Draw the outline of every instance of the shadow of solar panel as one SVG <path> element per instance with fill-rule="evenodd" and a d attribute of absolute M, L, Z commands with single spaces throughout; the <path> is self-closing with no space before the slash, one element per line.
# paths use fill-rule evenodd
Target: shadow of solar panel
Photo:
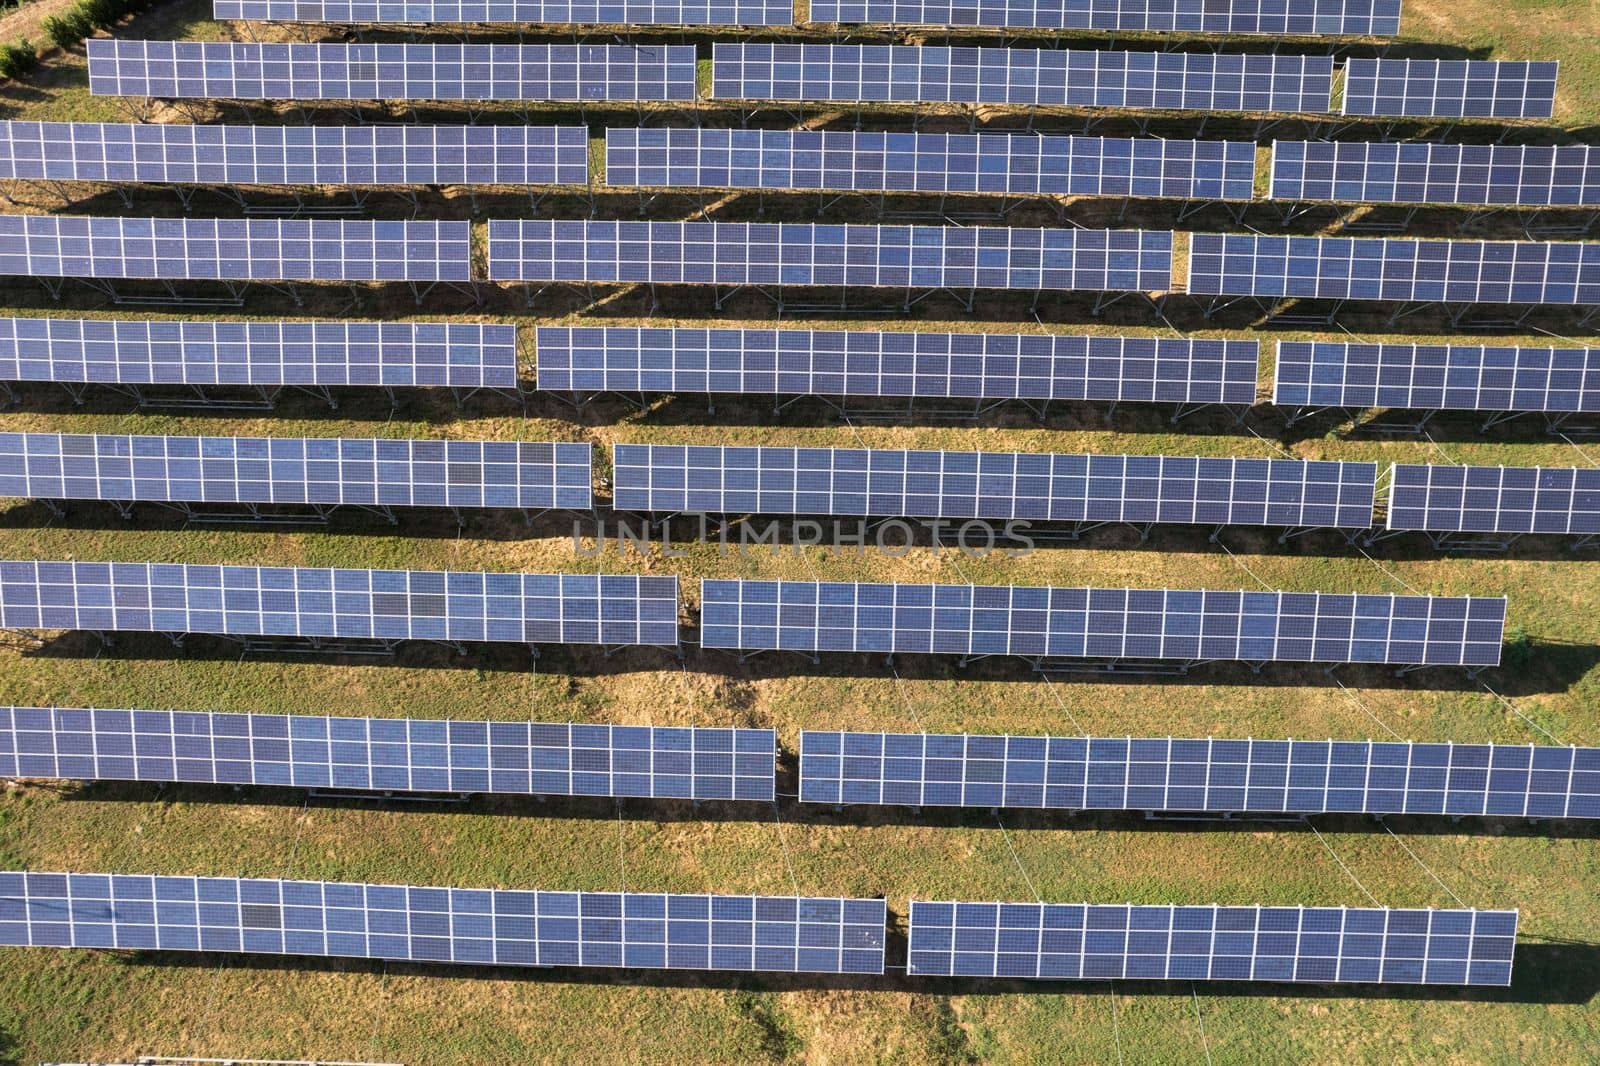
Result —
<path fill-rule="evenodd" d="M 1347 62 L 1342 114 L 1353 116 L 1432 117 L 1514 119 L 1549 118 L 1553 113 L 1558 62 L 1538 62 L 1352 58 Z"/>
<path fill-rule="evenodd" d="M 0 179 L 247 185 L 340 185 L 373 186 L 431 184 L 538 185 L 586 185 L 589 135 L 585 127 L 489 126 L 272 126 L 0 121 Z"/>
<path fill-rule="evenodd" d="M 48 947 L 144 949 L 403 960 L 424 963 L 879 974 L 882 970 L 887 905 L 880 899 L 682 895 L 449 888 L 331 882 L 106 874 L 0 872 L 0 945 Z"/>
<path fill-rule="evenodd" d="M 518 383 L 515 326 L 460 323 L 141 321 L 84 319 L 0 318 L 0 381 L 26 381 L 152 385 L 331 386 L 415 386 L 515 389 Z"/>
<path fill-rule="evenodd" d="M 1278 200 L 1426 204 L 1430 203 L 1526 207 L 1600 207 L 1600 152 L 1586 145 L 1549 146 L 1459 145 L 1426 143 L 1276 141 L 1273 146 L 1270 198 Z"/>
<path fill-rule="evenodd" d="M 1003 399 L 1250 405 L 1256 397 L 1258 342 L 1172 338 L 802 330 L 579 328 L 540 327 L 537 332 L 538 388 L 549 391 L 604 391 Z"/>
<path fill-rule="evenodd" d="M 589 796 L 703 800 L 772 801 L 777 741 L 773 730 L 596 725 L 541 722 L 499 722 L 74 708 L 0 707 L 0 777 L 171 782 L 393 792 Z"/>
<path fill-rule="evenodd" d="M 1160 291 L 1171 287 L 1171 231 L 1026 229 L 972 227 L 646 222 L 597 222 L 495 219 L 488 222 L 488 279 L 498 281 L 920 288 L 1121 291 Z"/>
<path fill-rule="evenodd" d="M 262 637 L 677 646 L 677 577 L 412 571 L 164 564 L 0 561 L 0 628 L 194 633 Z"/>
<path fill-rule="evenodd" d="M 1077 0 L 1067 5 L 1055 0 L 980 0 L 959 3 L 953 0 L 818 0 L 810 5 L 810 21 L 822 23 L 922 26 L 966 26 L 997 29 L 1057 29 L 1111 32 L 1177 32 L 1203 34 L 1293 36 L 1395 36 L 1399 31 L 1401 0 L 1313 0 L 1307 4 L 1286 0 L 1231 0 L 1223 4 L 1192 0 Z"/>
<path fill-rule="evenodd" d="M 1600 305 L 1600 243 L 1418 240 L 1194 234 L 1191 239 L 1188 281 L 1189 293 L 1264 297 L 1469 303 L 1576 305 Z"/>
<path fill-rule="evenodd" d="M 422 0 L 213 0 L 215 20 L 255 20 L 281 22 L 327 22 L 346 24 L 549 24 L 696 26 L 792 26 L 794 9 L 788 0 Z"/>
<path fill-rule="evenodd" d="M 612 45 L 315 44 L 146 41 L 92 38 L 86 42 L 91 92 L 96 95 L 167 98 L 299 100 L 410 100 L 693 101 L 696 95 L 696 63 L 694 46 Z"/>
<path fill-rule="evenodd" d="M 1600 468 L 1460 466 L 1393 464 L 1385 526 L 1388 530 L 1519 534 L 1600 535 Z"/>
<path fill-rule="evenodd" d="M 1600 349 L 1463 345 L 1364 344 L 1344 342 L 1278 342 L 1273 403 L 1281 406 L 1369 408 L 1373 407 L 1565 413 L 1600 411 Z"/>
<path fill-rule="evenodd" d="M 806 102 L 946 103 L 1245 112 L 1324 113 L 1329 112 L 1333 65 L 1331 57 L 992 48 L 955 48 L 901 45 L 719 44 L 713 44 L 713 100 L 788 100 Z"/>
<path fill-rule="evenodd" d="M 0 275 L 64 278 L 317 281 L 471 281 L 470 222 L 144 218 L 8 215 L 0 217 Z"/>
<path fill-rule="evenodd" d="M 1089 523 L 1242 525 L 1366 529 L 1372 526 L 1377 464 L 1286 460 L 991 452 L 645 445 L 616 444 L 613 455 L 613 502 L 617 510 L 722 514 L 765 513 Z"/>
<path fill-rule="evenodd" d="M 1253 197 L 1255 146 L 1252 142 L 1044 136 L 1029 134 L 946 134 L 660 128 L 606 130 L 606 184 L 612 186 L 734 188 L 1170 198 L 1201 200 L 1248 200 Z"/>
<path fill-rule="evenodd" d="M 1203 661 L 1363 662 L 1402 665 L 1496 666 L 1500 659 L 1506 600 L 1493 598 L 1210 591 L 729 580 L 702 581 L 701 647 L 750 651 L 958 654 L 967 657 L 1006 655 L 1028 657 Z"/>
<path fill-rule="evenodd" d="M 1069 980 L 1119 979 L 1509 986 L 1519 911 L 1306 907 L 1258 907 L 949 902 L 910 901 L 908 975 L 1006 977 Z"/>
<path fill-rule="evenodd" d="M 802 803 L 954 807 L 1274 814 L 1393 814 L 1523 818 L 1600 818 L 1600 748 L 1405 742 L 911 734 L 801 731 L 799 796 Z"/>
<path fill-rule="evenodd" d="M 221 504 L 548 509 L 592 510 L 592 446 L 587 443 L 385 439 L 198 437 L 25 433 L 0 433 L 0 497 Z"/>

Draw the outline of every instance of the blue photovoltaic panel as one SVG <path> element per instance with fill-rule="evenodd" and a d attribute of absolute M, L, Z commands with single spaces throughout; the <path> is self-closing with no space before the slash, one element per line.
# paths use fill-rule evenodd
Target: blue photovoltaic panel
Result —
<path fill-rule="evenodd" d="M 0 276 L 131 279 L 334 281 L 471 281 L 471 226 L 470 222 L 148 218 L 0 215 Z"/>
<path fill-rule="evenodd" d="M 1308 462 L 1299 460 L 1025 453 L 616 444 L 613 456 L 613 503 L 617 509 L 645 512 L 764 513 L 1142 524 L 1168 523 L 1369 529 L 1372 525 L 1377 465 L 1373 463 Z"/>
<path fill-rule="evenodd" d="M 696 98 L 696 62 L 694 46 L 612 45 L 227 43 L 92 38 L 86 42 L 91 93 L 137 97 L 293 100 L 539 100 L 589 102 L 633 100 L 692 101 Z"/>
<path fill-rule="evenodd" d="M 0 628 L 201 633 L 239 636 L 677 646 L 678 583 L 676 577 L 415 571 L 166 564 L 0 561 Z"/>
<path fill-rule="evenodd" d="M 1576 305 L 1600 304 L 1600 242 L 1477 241 L 1196 234 L 1191 235 L 1188 287 L 1189 293 L 1265 297 L 1471 303 Z"/>
<path fill-rule="evenodd" d="M 1503 598 L 1308 593 L 731 580 L 702 581 L 701 646 L 751 651 L 914 653 L 1074 658 L 1386 663 L 1485 666 L 1499 663 L 1506 602 Z"/>
<path fill-rule="evenodd" d="M 1273 144 L 1270 198 L 1282 200 L 1425 204 L 1458 204 L 1521 207 L 1600 207 L 1600 149 L 1585 145 L 1545 146 L 1465 145 L 1430 143 L 1277 141 Z"/>
<path fill-rule="evenodd" d="M 0 121 L 0 178 L 192 184 L 351 185 L 479 184 L 488 185 L 585 185 L 588 179 L 588 130 L 571 126 L 274 126 Z"/>
<path fill-rule="evenodd" d="M 196 503 L 500 508 L 592 510 L 592 448 L 591 444 L 444 440 L 140 436 L 0 432 L 0 497 Z"/>
<path fill-rule="evenodd" d="M 514 281 L 922 288 L 1123 291 L 1163 291 L 1171 287 L 1171 231 L 1035 229 L 983 227 L 513 220 L 488 221 L 488 279 Z"/>
<path fill-rule="evenodd" d="M 1245 112 L 1328 113 L 1334 64 L 1330 57 L 1000 48 L 958 48 L 899 45 L 747 44 L 713 44 L 713 100 L 780 100 L 805 102 L 956 103 Z"/>
<path fill-rule="evenodd" d="M 1542 62 L 1351 58 L 1346 62 L 1342 114 L 1354 116 L 1434 117 L 1515 119 L 1550 118 L 1553 112 L 1558 66 L 1557 61 Z"/>
<path fill-rule="evenodd" d="M 953 134 L 704 129 L 700 128 L 628 128 L 606 130 L 606 183 L 611 186 L 740 188 L 1199 199 L 1204 200 L 1248 200 L 1253 197 L 1256 147 L 1252 142 L 1049 136 L 1029 134 Z"/>
<path fill-rule="evenodd" d="M 1362 344 L 1346 342 L 1278 342 L 1273 403 L 1284 406 L 1369 408 L 1374 407 L 1565 413 L 1600 411 L 1600 349 L 1463 345 Z"/>
<path fill-rule="evenodd" d="M 1405 814 L 1531 818 L 1600 818 L 1600 748 L 1403 742 L 903 734 L 801 731 L 800 800 L 805 803 L 1182 812 Z"/>
<path fill-rule="evenodd" d="M 1054 29 L 1114 32 L 1176 32 L 1202 34 L 1297 36 L 1396 36 L 1399 30 L 1401 0 L 1203 0 L 981 0 L 965 3 L 954 0 L 815 0 L 809 8 L 812 22 L 1010 29 Z"/>
<path fill-rule="evenodd" d="M 558 391 L 687 392 L 1042 400 L 1249 405 L 1256 399 L 1259 342 L 1178 338 L 805 330 L 645 329 L 618 327 L 538 328 L 538 388 Z"/>
<path fill-rule="evenodd" d="M 0 707 L 0 777 L 87 780 L 119 780 L 439 793 L 479 793 L 772 801 L 777 741 L 773 730 L 596 725 L 535 722 L 435 721 L 418 719 L 73 708 Z"/>
<path fill-rule="evenodd" d="M 543 24 L 715 26 L 791 26 L 794 20 L 792 0 L 419 0 L 213 0 L 214 18 L 221 20 L 255 20 L 285 22 L 330 22 L 342 24 Z"/>
<path fill-rule="evenodd" d="M 106 874 L 0 872 L 0 944 L 16 946 L 137 949 L 385 959 L 430 963 L 881 974 L 887 907 L 883 899 L 682 895 L 447 888 L 331 882 Z"/>
<path fill-rule="evenodd" d="M 1575 535 L 1600 535 L 1600 468 L 1513 467 L 1393 464 L 1385 525 L 1390 530 Z"/>
<path fill-rule="evenodd" d="M 419 386 L 514 389 L 518 386 L 515 326 L 456 323 L 146 321 L 86 319 L 0 318 L 0 380 L 144 385 L 337 386 Z"/>
<path fill-rule="evenodd" d="M 1510 986 L 1518 911 L 1308 907 L 1259 907 L 951 902 L 910 901 L 908 976 L 1010 977 L 1068 980 L 1123 979 Z"/>

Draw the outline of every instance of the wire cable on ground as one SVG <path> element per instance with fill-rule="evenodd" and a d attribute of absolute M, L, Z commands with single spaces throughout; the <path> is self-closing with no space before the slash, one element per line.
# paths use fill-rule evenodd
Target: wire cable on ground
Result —
<path fill-rule="evenodd" d="M 1308 817 L 1306 823 L 1339 867 L 1371 902 L 1376 907 L 1382 907 L 1381 903 L 1365 886 L 1344 862 Z"/>

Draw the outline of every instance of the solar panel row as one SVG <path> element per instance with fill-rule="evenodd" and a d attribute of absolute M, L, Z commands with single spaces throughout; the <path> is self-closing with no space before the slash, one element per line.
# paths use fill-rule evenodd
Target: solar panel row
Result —
<path fill-rule="evenodd" d="M 1600 468 L 1458 466 L 1396 463 L 1392 466 L 1385 525 L 1391 531 L 1411 530 L 1435 532 L 1583 535 L 1600 534 Z"/>
<path fill-rule="evenodd" d="M 793 24 L 792 0 L 213 0 L 214 19 L 223 20 L 255 20 L 289 22 L 328 22 L 344 24 L 551 24 L 689 26 L 787 26 Z"/>
<path fill-rule="evenodd" d="M 1461 345 L 1367 344 L 1345 342 L 1278 342 L 1273 403 L 1284 406 L 1369 408 L 1374 407 L 1565 413 L 1600 411 L 1600 349 Z"/>
<path fill-rule="evenodd" d="M 887 908 L 884 900 L 470 889 L 307 881 L 131 875 L 0 872 L 0 945 L 232 952 L 518 966 L 582 966 L 881 974 Z"/>
<path fill-rule="evenodd" d="M 534 722 L 438 721 L 419 719 L 72 708 L 0 707 L 0 777 L 175 782 L 433 793 L 479 793 L 772 801 L 777 741 L 773 730 L 599 725 Z"/>
<path fill-rule="evenodd" d="M 222 634 L 228 636 L 677 646 L 678 579 L 621 575 L 531 574 L 123 563 L 0 561 L 0 628 Z"/>
<path fill-rule="evenodd" d="M 1400 0 L 1102 0 L 835 0 L 815 0 L 809 10 L 813 22 L 929 26 L 966 26 L 1002 29 L 1058 29 L 1115 32 L 1175 32 L 1205 34 L 1296 36 L 1394 36 L 1399 32 Z"/>
<path fill-rule="evenodd" d="M 1539 62 L 1353 58 L 1347 61 L 1342 114 L 1354 116 L 1430 117 L 1515 119 L 1550 118 L 1553 112 L 1558 62 Z"/>
<path fill-rule="evenodd" d="M 1585 145 L 1545 146 L 1440 144 L 1436 143 L 1275 141 L 1273 145 L 1270 198 L 1281 200 L 1425 204 L 1456 204 L 1531 207 L 1600 207 L 1600 149 Z"/>
<path fill-rule="evenodd" d="M 1600 749 L 1522 745 L 1240 739 L 904 734 L 802 730 L 800 744 L 800 801 L 805 803 L 1224 813 L 1348 813 L 1550 818 L 1600 818 Z"/>

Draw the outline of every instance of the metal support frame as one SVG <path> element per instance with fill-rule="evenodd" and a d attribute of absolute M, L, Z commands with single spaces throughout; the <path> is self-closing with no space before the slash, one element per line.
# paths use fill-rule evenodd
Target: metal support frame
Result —
<path fill-rule="evenodd" d="M 1033 672 L 1043 675 L 1082 673 L 1151 676 L 1186 676 L 1192 668 L 1213 661 L 1204 659 L 1178 660 L 1162 660 L 1110 657 L 1094 657 L 1079 659 L 1063 659 L 1056 656 L 1025 657 Z"/>
<path fill-rule="evenodd" d="M 275 652 L 301 654 L 344 655 L 382 658 L 394 656 L 403 640 L 386 638 L 343 638 L 323 637 L 257 636 L 231 637 L 242 646 L 244 654 Z"/>

